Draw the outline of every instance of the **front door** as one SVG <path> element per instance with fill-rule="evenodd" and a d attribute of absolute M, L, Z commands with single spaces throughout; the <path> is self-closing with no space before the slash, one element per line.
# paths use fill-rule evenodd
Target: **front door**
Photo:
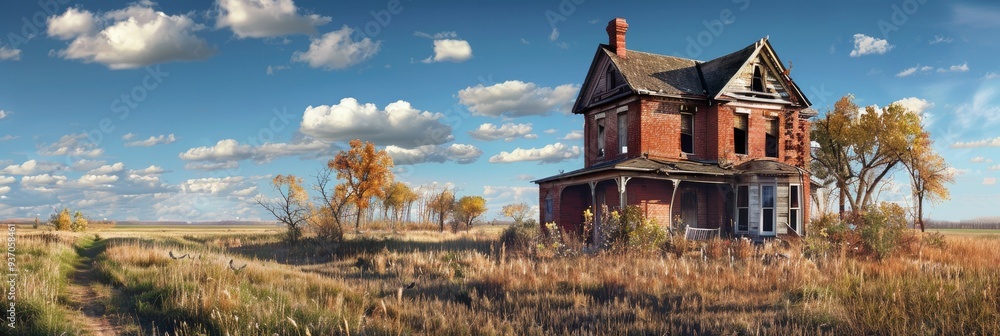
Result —
<path fill-rule="evenodd" d="M 698 228 L 698 202 L 696 193 L 687 190 L 682 197 L 682 219 L 684 224 L 693 228 Z"/>

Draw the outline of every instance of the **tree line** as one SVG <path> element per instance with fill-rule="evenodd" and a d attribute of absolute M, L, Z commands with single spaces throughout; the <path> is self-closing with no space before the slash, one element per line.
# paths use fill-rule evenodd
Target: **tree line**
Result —
<path fill-rule="evenodd" d="M 396 231 L 404 223 L 436 223 L 439 230 L 444 232 L 446 223 L 450 223 L 453 231 L 463 226 L 469 229 L 479 217 L 486 212 L 486 201 L 482 196 L 470 195 L 457 198 L 454 192 L 445 186 L 439 190 L 432 187 L 413 188 L 406 184 L 396 180 L 392 170 L 394 164 L 391 157 L 383 150 L 376 150 L 374 143 L 351 140 L 349 149 L 340 151 L 314 176 L 308 189 L 303 179 L 294 175 L 277 175 L 270 182 L 277 196 L 273 198 L 258 196 L 255 201 L 287 228 L 287 239 L 293 242 L 302 238 L 305 228 L 310 228 L 318 238 L 329 241 L 343 241 L 345 228 L 353 227 L 358 233 L 365 224 L 384 223 Z"/>

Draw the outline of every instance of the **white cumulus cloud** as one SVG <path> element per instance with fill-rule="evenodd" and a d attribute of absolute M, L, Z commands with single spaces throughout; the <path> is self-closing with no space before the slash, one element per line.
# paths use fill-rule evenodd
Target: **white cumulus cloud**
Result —
<path fill-rule="evenodd" d="M 449 146 L 427 145 L 409 149 L 396 146 L 388 146 L 384 149 L 388 155 L 393 158 L 393 162 L 397 166 L 410 165 L 431 162 L 442 163 L 448 161 L 453 161 L 460 164 L 467 164 L 475 162 L 483 153 L 482 150 L 472 145 L 464 144 L 452 144 Z"/>
<path fill-rule="evenodd" d="M 423 60 L 424 63 L 445 62 L 463 62 L 473 57 L 471 45 L 466 40 L 450 39 L 434 40 L 434 55 Z"/>
<path fill-rule="evenodd" d="M 508 123 L 498 126 L 491 123 L 484 123 L 475 130 L 468 132 L 472 138 L 485 141 L 492 141 L 502 139 L 506 141 L 512 141 L 518 138 L 528 138 L 531 136 L 532 126 L 531 124 L 520 124 Z"/>
<path fill-rule="evenodd" d="M 539 163 L 556 163 L 580 157 L 581 151 L 580 146 L 568 146 L 559 142 L 547 145 L 542 148 L 533 148 L 527 149 L 517 148 L 509 153 L 505 151 L 493 156 L 489 160 L 490 163 L 507 163 L 527 161 L 539 161 Z"/>
<path fill-rule="evenodd" d="M 545 115 L 553 111 L 568 112 L 572 105 L 579 90 L 579 86 L 571 84 L 565 84 L 554 88 L 546 87 L 540 87 L 533 83 L 514 80 L 489 86 L 479 85 L 463 89 L 458 92 L 460 103 L 468 107 L 473 114 L 478 115 L 500 117 L 518 117 L 536 115 Z"/>
<path fill-rule="evenodd" d="M 338 104 L 332 105 L 310 106 L 306 108 L 300 127 L 301 132 L 320 140 L 331 141 L 345 141 L 356 139 L 372 142 L 380 146 L 397 146 L 405 148 L 413 148 L 425 145 L 434 145 L 446 143 L 453 139 L 451 126 L 442 123 L 443 114 L 414 109 L 408 102 L 401 100 L 387 105 L 383 110 L 370 103 L 360 104 L 355 98 L 344 98 Z"/>
<path fill-rule="evenodd" d="M 81 60 L 86 63 L 98 63 L 106 65 L 112 69 L 131 69 L 159 63 L 178 61 L 204 60 L 215 54 L 216 50 L 203 39 L 195 36 L 195 32 L 204 29 L 204 26 L 193 21 L 192 14 L 169 15 L 151 8 L 149 3 L 135 3 L 124 9 L 95 14 L 87 10 L 71 8 L 61 15 L 48 17 L 48 35 L 71 42 L 65 49 L 58 51 L 58 55 L 66 59 Z"/>
<path fill-rule="evenodd" d="M 5 47 L 7 46 L 0 46 L 0 61 L 10 60 L 12 61 L 16 61 L 20 60 L 20 56 L 22 51 L 20 49 Z"/>
<path fill-rule="evenodd" d="M 885 39 L 880 39 L 862 34 L 855 34 L 853 38 L 854 40 L 854 48 L 849 55 L 852 57 L 858 57 L 863 55 L 878 54 L 883 54 L 895 47 L 887 42 Z"/>
<path fill-rule="evenodd" d="M 0 171 L 0 173 L 14 175 L 33 175 L 58 171 L 66 169 L 65 165 L 57 163 L 32 160 L 29 160 L 19 165 L 16 164 L 10 165 Z"/>
<path fill-rule="evenodd" d="M 217 0 L 219 10 L 217 19 L 216 28 L 230 28 L 238 38 L 260 38 L 273 37 L 294 34 L 316 34 L 316 27 L 329 23 L 333 19 L 329 17 L 312 14 L 300 15 L 298 9 L 292 0 Z"/>
<path fill-rule="evenodd" d="M 966 148 L 989 147 L 1000 147 L 1000 136 L 992 139 L 986 139 L 977 141 L 963 142 L 956 142 L 949 147 L 954 148 Z"/>
<path fill-rule="evenodd" d="M 370 38 L 366 37 L 359 41 L 354 41 L 351 36 L 354 30 L 345 25 L 342 29 L 327 33 L 318 38 L 312 38 L 308 50 L 295 52 L 292 57 L 292 61 L 307 63 L 310 67 L 328 70 L 335 70 L 344 69 L 369 59 L 376 55 L 380 49 L 381 41 L 374 41 Z"/>
<path fill-rule="evenodd" d="M 175 135 L 171 133 L 172 134 L 166 135 L 152 136 L 148 139 L 135 141 L 126 142 L 124 147 L 149 147 L 157 145 L 166 144 L 170 144 L 176 141 Z"/>

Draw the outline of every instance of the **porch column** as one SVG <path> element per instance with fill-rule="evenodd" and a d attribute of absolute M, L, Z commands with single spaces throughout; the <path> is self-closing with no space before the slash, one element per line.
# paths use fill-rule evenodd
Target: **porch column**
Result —
<path fill-rule="evenodd" d="M 675 203 L 675 199 L 676 193 L 679 188 L 679 185 L 682 181 L 678 179 L 670 179 L 673 185 L 672 193 L 670 201 L 670 212 L 668 216 L 668 227 L 672 232 L 673 228 L 674 209 Z"/>
<path fill-rule="evenodd" d="M 616 183 L 618 187 L 619 195 L 619 208 L 623 210 L 626 205 L 627 200 L 626 191 L 626 186 L 631 177 L 624 176 L 620 176 L 615 179 Z"/>

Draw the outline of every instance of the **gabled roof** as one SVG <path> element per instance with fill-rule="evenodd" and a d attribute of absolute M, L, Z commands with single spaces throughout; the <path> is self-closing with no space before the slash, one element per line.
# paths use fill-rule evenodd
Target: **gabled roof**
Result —
<path fill-rule="evenodd" d="M 632 50 L 628 50 L 626 59 L 621 58 L 607 45 L 601 44 L 591 65 L 590 72 L 596 71 L 595 66 L 603 57 L 607 57 L 623 76 L 633 93 L 653 95 L 708 99 L 718 99 L 728 84 L 739 72 L 744 67 L 758 55 L 765 55 L 778 70 L 780 79 L 790 85 L 789 90 L 807 106 L 811 104 L 795 83 L 784 72 L 785 70 L 766 37 L 737 51 L 705 62 L 679 57 L 662 55 Z M 574 113 L 581 113 L 584 90 L 582 90 L 573 109 Z M 589 75 L 585 87 L 589 85 Z"/>
<path fill-rule="evenodd" d="M 602 50 L 611 60 L 635 92 L 648 92 L 675 95 L 705 95 L 700 76 L 696 67 L 698 61 L 687 59 L 630 50 L 626 59 L 622 59 L 606 46 L 602 45 Z"/>

